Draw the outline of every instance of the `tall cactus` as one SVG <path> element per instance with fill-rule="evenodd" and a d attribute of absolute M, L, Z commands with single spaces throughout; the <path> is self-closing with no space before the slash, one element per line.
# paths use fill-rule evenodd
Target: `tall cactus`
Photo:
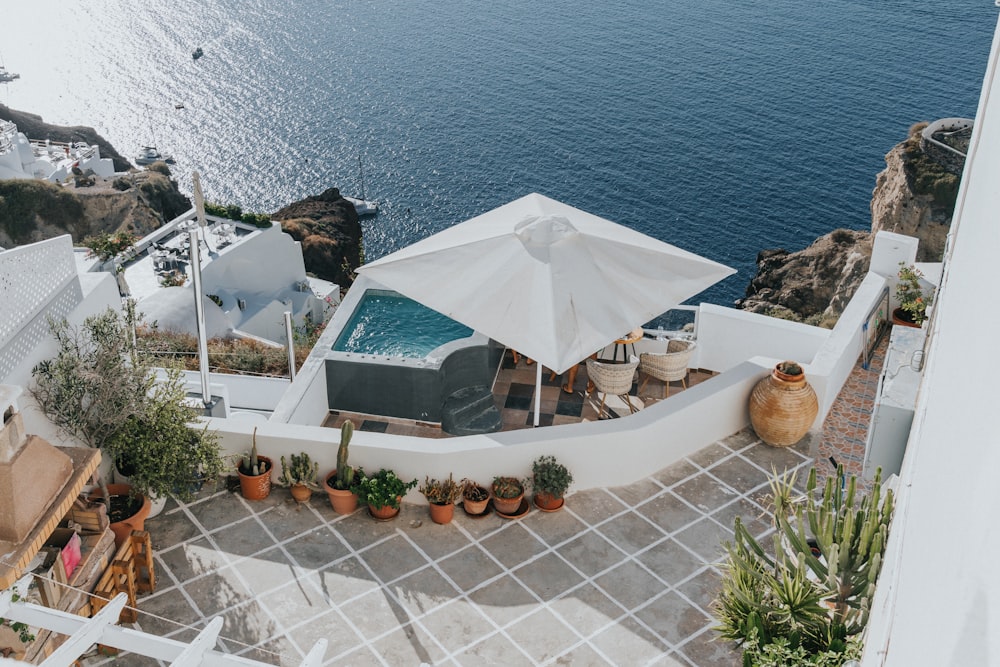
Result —
<path fill-rule="evenodd" d="M 795 474 L 776 477 L 771 484 L 775 508 L 772 554 L 765 551 L 737 517 L 735 521 L 735 542 L 726 544 L 727 558 L 723 566 L 726 573 L 719 597 L 714 606 L 722 637 L 757 646 L 772 643 L 776 637 L 787 638 L 792 649 L 800 646 L 810 653 L 848 651 L 850 638 L 860 637 L 867 623 L 872 597 L 881 565 L 893 511 L 893 492 L 881 488 L 881 471 L 877 473 L 870 493 L 858 500 L 854 476 L 842 487 L 843 467 L 838 467 L 838 476 L 828 478 L 821 496 L 817 496 L 816 469 L 810 471 L 804 496 L 796 499 Z"/>
<path fill-rule="evenodd" d="M 349 444 L 354 432 L 354 424 L 349 418 L 341 425 L 341 438 L 337 456 L 337 473 L 336 488 L 343 490 L 349 490 L 353 484 L 354 476 L 354 469 L 348 465 Z"/>

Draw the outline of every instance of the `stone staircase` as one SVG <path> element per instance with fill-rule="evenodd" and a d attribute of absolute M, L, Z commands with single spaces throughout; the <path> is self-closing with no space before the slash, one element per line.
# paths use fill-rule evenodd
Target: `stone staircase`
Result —
<path fill-rule="evenodd" d="M 484 385 L 461 388 L 446 398 L 442 406 L 441 423 L 442 431 L 452 435 L 470 435 L 497 432 L 502 430 L 502 418 L 490 388 Z"/>

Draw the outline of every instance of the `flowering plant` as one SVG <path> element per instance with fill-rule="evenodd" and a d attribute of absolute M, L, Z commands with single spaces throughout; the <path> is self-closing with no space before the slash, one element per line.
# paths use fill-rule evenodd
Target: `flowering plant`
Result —
<path fill-rule="evenodd" d="M 912 265 L 907 266 L 904 262 L 900 262 L 900 268 L 898 274 L 899 281 L 896 287 L 896 296 L 900 302 L 900 309 L 909 314 L 910 319 L 916 324 L 921 325 L 926 319 L 926 309 L 932 302 L 932 296 L 924 296 L 920 281 L 924 274 Z"/>
<path fill-rule="evenodd" d="M 356 487 L 356 492 L 360 501 L 367 503 L 372 509 L 380 509 L 386 506 L 399 509 L 401 497 L 418 483 L 416 479 L 406 482 L 402 480 L 391 470 L 382 468 L 372 476 L 364 475 L 362 470 L 357 470 L 362 476 Z"/>

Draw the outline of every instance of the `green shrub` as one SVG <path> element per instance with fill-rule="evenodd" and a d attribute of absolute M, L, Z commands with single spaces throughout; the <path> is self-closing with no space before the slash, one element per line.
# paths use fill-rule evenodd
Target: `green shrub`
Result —
<path fill-rule="evenodd" d="M 32 179 L 0 180 L 0 227 L 17 244 L 29 242 L 31 233 L 35 231 L 39 220 L 71 232 L 77 235 L 84 222 L 84 214 L 83 207 L 78 197 L 71 191 L 50 182 Z"/>

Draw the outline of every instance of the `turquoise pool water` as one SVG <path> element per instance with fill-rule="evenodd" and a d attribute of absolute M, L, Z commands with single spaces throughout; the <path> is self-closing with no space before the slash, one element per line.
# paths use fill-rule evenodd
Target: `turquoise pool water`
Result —
<path fill-rule="evenodd" d="M 434 349 L 445 343 L 472 335 L 472 329 L 395 292 L 380 290 L 367 290 L 355 309 L 346 325 L 333 346 L 334 351 L 413 358 L 422 358 Z"/>

